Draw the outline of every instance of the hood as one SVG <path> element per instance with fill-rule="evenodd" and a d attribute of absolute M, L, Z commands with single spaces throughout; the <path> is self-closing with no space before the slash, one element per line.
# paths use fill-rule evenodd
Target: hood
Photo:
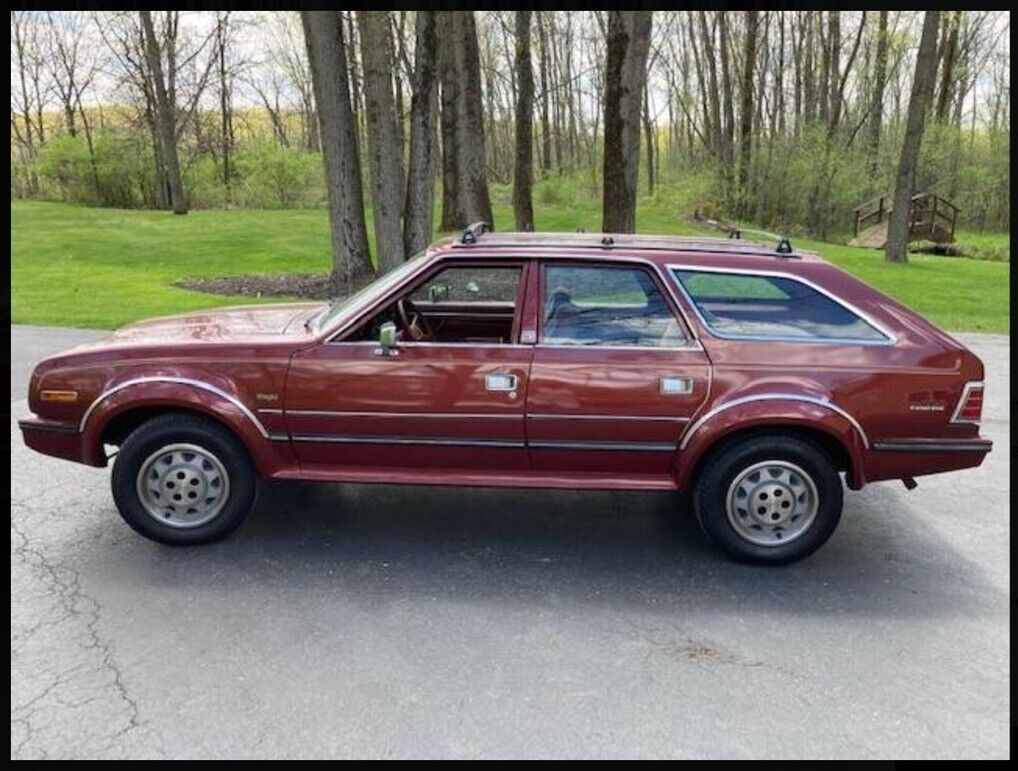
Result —
<path fill-rule="evenodd" d="M 186 314 L 156 318 L 133 323 L 116 330 L 104 342 L 113 343 L 164 342 L 177 340 L 221 342 L 236 339 L 246 339 L 263 337 L 302 336 L 306 334 L 302 322 L 324 307 L 323 303 L 289 303 L 243 306 L 190 312 Z"/>

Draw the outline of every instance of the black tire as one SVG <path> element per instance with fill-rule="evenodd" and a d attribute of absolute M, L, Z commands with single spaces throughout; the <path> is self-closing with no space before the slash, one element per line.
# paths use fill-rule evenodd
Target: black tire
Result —
<path fill-rule="evenodd" d="M 721 447 L 707 459 L 697 478 L 693 494 L 694 511 L 701 528 L 712 541 L 736 561 L 763 565 L 784 565 L 803 559 L 821 547 L 834 532 L 840 519 L 843 501 L 842 481 L 835 464 L 822 447 L 804 438 L 776 434 L 755 436 L 742 441 L 736 440 Z M 740 534 L 728 518 L 728 493 L 737 477 L 755 465 L 771 461 L 792 464 L 806 474 L 815 487 L 817 495 L 816 515 L 805 530 L 788 542 L 763 545 L 753 542 Z"/>
<path fill-rule="evenodd" d="M 193 414 L 171 413 L 151 419 L 135 429 L 123 443 L 116 457 L 111 479 L 114 500 L 123 519 L 138 533 L 154 541 L 169 545 L 196 545 L 220 540 L 236 529 L 254 506 L 257 490 L 257 477 L 245 447 L 235 435 L 216 422 Z M 174 444 L 193 445 L 215 456 L 226 472 L 229 487 L 221 508 L 209 521 L 186 527 L 173 527 L 149 512 L 138 493 L 138 475 L 146 461 L 161 449 Z"/>

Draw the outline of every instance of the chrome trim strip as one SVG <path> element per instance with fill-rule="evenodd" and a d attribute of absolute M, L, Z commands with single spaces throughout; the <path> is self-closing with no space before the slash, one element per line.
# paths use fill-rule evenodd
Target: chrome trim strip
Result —
<path fill-rule="evenodd" d="M 256 410 L 259 414 L 272 415 L 282 415 L 284 411 L 282 409 L 274 408 L 260 408 Z"/>
<path fill-rule="evenodd" d="M 537 343 L 533 346 L 525 346 L 546 349 L 571 350 L 622 350 L 646 352 L 702 351 L 704 347 L 697 341 L 692 341 L 695 343 L 691 345 L 669 347 L 661 346 L 612 345 L 593 344 L 589 345 L 574 345 L 554 343 Z"/>
<path fill-rule="evenodd" d="M 483 418 L 510 419 L 522 420 L 524 416 L 519 414 L 457 413 L 432 413 L 348 411 L 310 410 L 287 410 L 286 415 L 357 417 L 406 418 L 463 419 Z"/>
<path fill-rule="evenodd" d="M 668 268 L 672 281 L 679 289 L 704 327 L 711 335 L 721 339 L 736 340 L 755 340 L 759 341 L 834 344 L 850 344 L 884 346 L 890 346 L 897 343 L 897 337 L 873 318 L 850 303 L 808 279 L 788 272 L 739 268 L 723 268 L 717 267 L 674 264 L 669 263 Z M 780 277 L 800 283 L 813 289 L 857 316 L 885 337 L 883 341 L 864 340 L 852 338 L 833 338 L 751 335 L 724 333 L 713 328 L 706 320 L 701 311 L 680 280 L 674 273 L 678 270 L 725 274 Z"/>
<path fill-rule="evenodd" d="M 679 451 L 685 449 L 693 435 L 704 423 L 721 412 L 730 408 L 757 401 L 772 400 L 787 400 L 807 402 L 834 411 L 847 419 L 859 434 L 865 449 L 871 448 L 868 437 L 856 419 L 844 409 L 829 401 L 813 397 L 809 397 L 797 394 L 778 393 L 745 396 L 722 404 L 710 410 L 694 422 L 684 433 L 679 446 Z"/>
<path fill-rule="evenodd" d="M 528 447 L 536 449 L 584 450 L 607 451 L 636 451 L 659 452 L 674 452 L 676 448 L 675 442 L 629 442 L 607 441 L 580 441 L 558 440 L 540 440 L 528 442 Z"/>
<path fill-rule="evenodd" d="M 79 432 L 83 432 L 90 416 L 100 403 L 108 397 L 119 391 L 131 386 L 144 383 L 163 382 L 174 383 L 191 386 L 211 392 L 230 402 L 244 413 L 256 427 L 263 437 L 269 438 L 269 433 L 251 410 L 232 395 L 215 386 L 205 382 L 183 377 L 171 376 L 146 376 L 125 381 L 104 392 L 92 402 L 86 410 L 79 424 Z"/>
<path fill-rule="evenodd" d="M 981 420 L 973 420 L 961 419 L 958 417 L 971 391 L 977 388 L 983 389 L 984 395 L 985 402 L 985 381 L 968 381 L 965 385 L 950 419 L 948 423 L 955 424 L 960 424 L 979 425 Z"/>
<path fill-rule="evenodd" d="M 544 413 L 540 414 L 528 414 L 526 418 L 537 420 L 625 420 L 646 421 L 665 422 L 688 423 L 691 419 L 687 417 L 663 416 L 614 415 L 576 414 L 565 414 Z"/>
<path fill-rule="evenodd" d="M 979 441 L 953 441 L 931 442 L 909 441 L 875 441 L 872 446 L 873 451 L 909 452 L 989 452 L 992 447 L 992 442 L 987 440 Z"/>
<path fill-rule="evenodd" d="M 339 443 L 352 444 L 385 444 L 408 445 L 456 446 L 510 448 L 522 449 L 526 447 L 526 443 L 522 441 L 487 439 L 472 439 L 452 437 L 375 436 L 327 435 L 305 434 L 292 434 L 292 441 L 303 442 Z"/>
<path fill-rule="evenodd" d="M 267 438 L 271 441 L 289 441 L 289 436 L 284 434 L 270 434 Z"/>

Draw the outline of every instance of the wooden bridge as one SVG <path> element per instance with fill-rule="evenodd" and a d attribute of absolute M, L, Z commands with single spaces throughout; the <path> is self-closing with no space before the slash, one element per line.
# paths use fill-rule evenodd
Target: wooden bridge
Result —
<path fill-rule="evenodd" d="M 939 245 L 953 243 L 959 208 L 945 199 L 929 193 L 921 193 L 912 197 L 910 209 L 908 241 L 929 241 Z M 882 249 L 886 246 L 889 214 L 892 210 L 891 197 L 884 195 L 867 202 L 853 210 L 853 238 L 849 245 Z"/>

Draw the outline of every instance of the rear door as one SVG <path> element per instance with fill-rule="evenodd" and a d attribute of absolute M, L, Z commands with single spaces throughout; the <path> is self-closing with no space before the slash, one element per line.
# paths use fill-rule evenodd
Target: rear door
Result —
<path fill-rule="evenodd" d="M 683 429 L 708 394 L 710 370 L 707 357 L 682 320 L 675 301 L 652 266 L 638 262 L 584 262 L 546 261 L 540 266 L 538 328 L 526 405 L 526 426 L 532 464 L 536 471 L 612 473 L 629 477 L 661 476 L 669 473 Z"/>

